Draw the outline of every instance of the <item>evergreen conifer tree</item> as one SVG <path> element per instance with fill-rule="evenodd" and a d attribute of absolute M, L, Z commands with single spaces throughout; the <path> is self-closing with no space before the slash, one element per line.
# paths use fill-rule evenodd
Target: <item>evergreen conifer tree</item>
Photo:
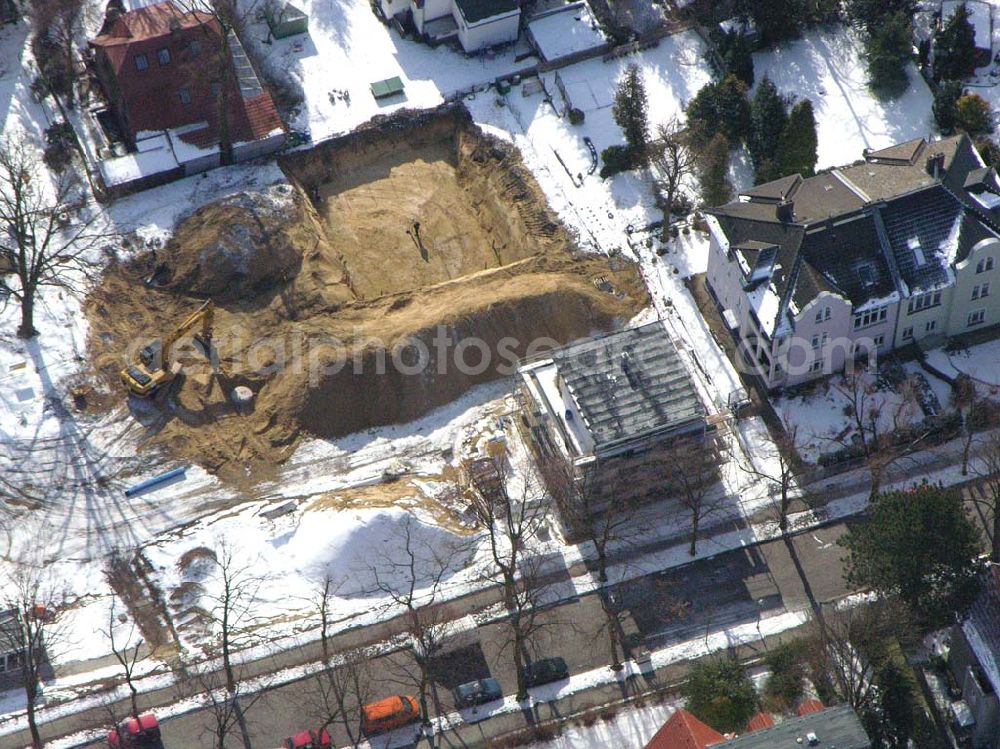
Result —
<path fill-rule="evenodd" d="M 809 99 L 803 99 L 796 103 L 791 110 L 785 128 L 780 137 L 777 152 L 777 160 L 780 166 L 781 176 L 799 173 L 804 177 L 813 175 L 818 156 L 817 152 L 818 144 L 815 120 L 812 103 Z"/>

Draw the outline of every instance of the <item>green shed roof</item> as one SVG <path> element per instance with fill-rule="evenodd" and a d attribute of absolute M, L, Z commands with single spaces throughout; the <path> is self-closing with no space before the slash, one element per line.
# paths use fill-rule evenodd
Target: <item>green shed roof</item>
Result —
<path fill-rule="evenodd" d="M 374 98 L 378 99 L 387 97 L 404 92 L 404 85 L 399 77 L 395 76 L 384 80 L 371 83 L 370 86 Z"/>

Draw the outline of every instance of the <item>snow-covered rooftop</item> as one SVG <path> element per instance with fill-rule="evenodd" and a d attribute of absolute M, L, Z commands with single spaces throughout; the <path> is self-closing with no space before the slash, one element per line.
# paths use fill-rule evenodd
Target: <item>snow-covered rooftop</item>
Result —
<path fill-rule="evenodd" d="M 545 60 L 554 60 L 578 52 L 598 47 L 608 42 L 585 2 L 579 2 L 535 18 L 528 25 L 529 30 Z"/>

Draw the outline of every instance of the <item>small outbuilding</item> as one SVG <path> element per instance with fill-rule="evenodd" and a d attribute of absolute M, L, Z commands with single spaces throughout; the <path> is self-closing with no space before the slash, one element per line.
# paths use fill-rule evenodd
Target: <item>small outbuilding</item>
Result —
<path fill-rule="evenodd" d="M 273 36 L 279 39 L 308 32 L 308 16 L 305 12 L 288 2 L 279 1 L 269 3 L 265 14 L 265 18 Z"/>
<path fill-rule="evenodd" d="M 402 81 L 397 75 L 390 78 L 374 82 L 370 84 L 370 89 L 374 98 L 380 100 L 400 94 L 404 93 L 404 85 Z"/>

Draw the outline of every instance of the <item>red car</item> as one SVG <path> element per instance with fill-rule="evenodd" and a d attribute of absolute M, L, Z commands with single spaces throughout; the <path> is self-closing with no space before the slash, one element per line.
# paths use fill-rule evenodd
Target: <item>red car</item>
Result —
<path fill-rule="evenodd" d="M 331 739 L 328 732 L 325 728 L 318 731 L 305 730 L 285 739 L 282 745 L 282 749 L 331 749 Z"/>
<path fill-rule="evenodd" d="M 108 746 L 112 749 L 164 749 L 158 722 L 154 714 L 148 713 L 137 717 L 131 717 L 122 722 L 119 727 L 110 731 L 107 738 Z"/>

